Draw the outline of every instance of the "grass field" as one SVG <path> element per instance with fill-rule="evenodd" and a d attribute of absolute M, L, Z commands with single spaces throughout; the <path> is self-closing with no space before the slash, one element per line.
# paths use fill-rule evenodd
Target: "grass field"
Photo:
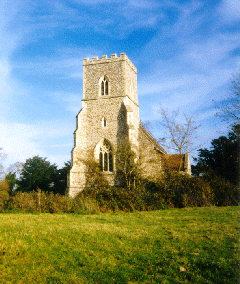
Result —
<path fill-rule="evenodd" d="M 54 214 L 0 214 L 0 283 L 115 283 L 214 283 L 221 284 L 238 283 L 238 255 L 239 246 L 238 239 L 238 207 L 209 207 L 207 208 L 194 208 L 176 209 L 148 212 L 120 213 L 92 215 Z"/>

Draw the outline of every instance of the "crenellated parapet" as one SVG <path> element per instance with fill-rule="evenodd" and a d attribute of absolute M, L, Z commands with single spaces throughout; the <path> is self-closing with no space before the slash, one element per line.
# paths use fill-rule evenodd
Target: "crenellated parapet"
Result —
<path fill-rule="evenodd" d="M 112 54 L 111 57 L 108 58 L 107 55 L 102 55 L 102 58 L 98 58 L 98 56 L 93 56 L 91 60 L 88 58 L 83 59 L 83 66 L 99 64 L 103 64 L 120 61 L 124 61 L 128 63 L 128 64 L 135 73 L 137 73 L 137 69 L 130 60 L 125 53 L 121 53 L 120 56 L 117 56 L 116 52 L 115 54 Z"/>

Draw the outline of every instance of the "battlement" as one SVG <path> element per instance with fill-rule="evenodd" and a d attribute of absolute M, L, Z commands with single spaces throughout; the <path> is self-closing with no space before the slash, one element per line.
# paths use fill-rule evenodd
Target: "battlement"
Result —
<path fill-rule="evenodd" d="M 103 64 L 108 63 L 119 61 L 126 61 L 135 73 L 137 73 L 137 69 L 130 60 L 125 53 L 121 53 L 120 56 L 117 56 L 116 52 L 115 54 L 111 54 L 111 57 L 109 58 L 108 59 L 107 55 L 102 55 L 102 58 L 98 58 L 98 56 L 93 56 L 91 60 L 88 58 L 84 58 L 83 61 L 83 66 L 99 64 Z"/>

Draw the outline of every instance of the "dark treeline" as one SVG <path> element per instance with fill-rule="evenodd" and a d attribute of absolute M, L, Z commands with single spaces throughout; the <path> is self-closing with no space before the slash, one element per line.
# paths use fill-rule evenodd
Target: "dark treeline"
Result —
<path fill-rule="evenodd" d="M 71 166 L 71 161 L 66 162 L 63 168 L 58 169 L 56 165 L 51 163 L 45 159 L 35 155 L 35 157 L 27 159 L 21 170 L 19 179 L 16 176 L 16 172 L 11 171 L 6 175 L 5 180 L 9 185 L 10 189 L 10 195 L 20 191 L 23 192 L 29 192 L 36 191 L 40 189 L 45 192 L 51 192 L 51 193 L 64 195 L 66 190 L 67 184 L 67 176 Z"/>

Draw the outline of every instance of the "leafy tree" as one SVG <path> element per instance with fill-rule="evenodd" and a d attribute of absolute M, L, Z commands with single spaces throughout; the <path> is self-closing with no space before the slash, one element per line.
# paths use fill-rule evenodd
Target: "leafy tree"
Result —
<path fill-rule="evenodd" d="M 8 184 L 10 189 L 9 193 L 12 194 L 14 193 L 14 190 L 17 184 L 18 177 L 19 177 L 21 172 L 23 168 L 23 164 L 19 162 L 16 162 L 8 167 L 6 177 L 5 175 L 5 180 Z"/>
<path fill-rule="evenodd" d="M 131 145 L 126 139 L 122 144 L 118 145 L 118 147 L 116 155 L 116 160 L 118 172 L 117 173 L 117 180 L 120 181 L 120 185 L 124 187 L 131 188 L 132 186 L 135 187 L 136 185 L 136 181 L 139 181 L 139 176 L 140 176 L 138 164 L 136 160 L 140 160 L 136 157 L 136 153 L 132 150 Z"/>
<path fill-rule="evenodd" d="M 42 158 L 38 156 L 35 156 L 35 157 L 28 159 L 23 166 L 23 169 L 20 175 L 20 179 L 17 183 L 18 187 L 17 188 L 18 191 L 28 192 L 30 191 L 37 190 L 38 188 L 44 191 L 56 192 L 56 185 L 58 178 L 57 166 L 55 164 L 51 165 L 49 161 L 46 160 L 46 158 Z"/>
<path fill-rule="evenodd" d="M 85 164 L 86 168 L 86 182 L 85 187 L 88 189 L 93 189 L 108 188 L 109 186 L 108 182 L 105 177 L 102 170 L 101 169 L 99 163 L 98 163 L 91 157 L 93 157 L 93 153 L 91 156 L 90 154 L 88 160 L 82 162 Z"/>
<path fill-rule="evenodd" d="M 67 186 L 68 179 L 68 175 L 70 171 L 71 167 L 71 161 L 67 161 L 69 162 L 64 163 L 64 167 L 58 170 L 57 172 L 57 176 L 55 182 L 55 192 L 59 193 L 60 194 L 65 194 Z"/>
<path fill-rule="evenodd" d="M 240 125 L 234 125 L 229 133 L 227 137 L 226 136 L 222 136 L 216 139 L 212 140 L 211 145 L 212 145 L 210 150 L 206 149 L 198 149 L 199 153 L 198 157 L 194 159 L 197 163 L 195 166 L 192 166 L 192 172 L 196 175 L 209 175 L 211 171 L 211 173 L 215 173 L 215 175 L 219 176 L 230 182 L 234 184 L 238 184 L 239 168 L 239 149 L 240 151 L 239 142 L 239 133 Z"/>
<path fill-rule="evenodd" d="M 13 172 L 14 173 L 10 172 L 6 175 L 5 180 L 5 182 L 7 182 L 9 186 L 10 192 L 9 190 L 10 194 L 12 194 L 15 186 L 16 186 L 17 182 L 16 174 L 17 173 Z"/>

